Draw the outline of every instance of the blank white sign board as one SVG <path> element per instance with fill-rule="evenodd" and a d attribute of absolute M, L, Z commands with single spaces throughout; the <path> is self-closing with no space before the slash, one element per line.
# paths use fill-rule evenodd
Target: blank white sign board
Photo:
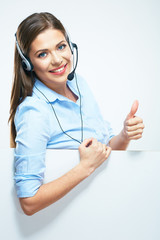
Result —
<path fill-rule="evenodd" d="M 160 157 L 160 152 L 121 151 L 112 151 L 111 155 L 107 161 L 88 178 L 81 183 L 63 198 L 58 201 L 51 206 L 31 216 L 25 216 L 20 208 L 15 191 L 13 181 L 13 149 L 0 149 L 1 155 L 1 173 L 0 178 L 1 200 L 0 209 L 1 217 L 0 221 L 1 225 L 0 235 L 0 239 L 6 240 L 10 239 L 21 240 L 25 239 L 32 240 L 66 240 L 98 240 L 159 240 L 160 238 Z M 45 182 L 55 179 L 65 173 L 79 162 L 79 155 L 77 150 L 47 150 L 46 165 Z"/>

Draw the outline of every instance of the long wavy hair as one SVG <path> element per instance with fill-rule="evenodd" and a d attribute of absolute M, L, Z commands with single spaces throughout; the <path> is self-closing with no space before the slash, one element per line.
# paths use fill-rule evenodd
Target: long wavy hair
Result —
<path fill-rule="evenodd" d="M 15 142 L 16 132 L 14 121 L 16 110 L 18 106 L 26 97 L 27 96 L 31 96 L 32 94 L 33 87 L 34 83 L 34 69 L 30 72 L 25 71 L 23 68 L 22 64 L 22 60 L 19 54 L 15 43 L 14 65 L 13 81 L 11 94 L 10 105 L 10 115 L 9 119 L 10 125 L 10 144 L 11 148 L 16 146 Z M 43 13 L 35 13 L 31 15 L 22 21 L 18 27 L 16 35 L 18 43 L 24 55 L 28 57 L 29 55 L 30 48 L 31 44 L 34 40 L 39 34 L 47 29 L 51 28 L 56 29 L 61 31 L 68 41 L 68 37 L 65 29 L 61 22 L 53 15 L 49 13 L 45 12 L 41 12 Z"/>

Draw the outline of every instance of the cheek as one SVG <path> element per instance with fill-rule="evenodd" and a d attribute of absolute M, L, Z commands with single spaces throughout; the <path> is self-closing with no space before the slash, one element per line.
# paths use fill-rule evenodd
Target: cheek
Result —
<path fill-rule="evenodd" d="M 70 53 L 69 60 L 72 64 L 73 62 L 73 55 L 71 54 Z"/>
<path fill-rule="evenodd" d="M 34 70 L 35 71 L 43 71 L 47 69 L 48 67 L 48 62 L 46 61 L 42 61 L 44 62 L 33 62 Z"/>
<path fill-rule="evenodd" d="M 63 58 L 64 57 L 67 61 L 72 63 L 73 61 L 73 56 L 69 48 L 68 51 L 64 54 Z"/>

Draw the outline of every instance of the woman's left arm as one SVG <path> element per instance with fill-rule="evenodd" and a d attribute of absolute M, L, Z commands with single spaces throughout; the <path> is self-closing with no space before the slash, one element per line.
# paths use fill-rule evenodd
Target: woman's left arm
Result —
<path fill-rule="evenodd" d="M 133 103 L 130 113 L 127 116 L 124 122 L 124 126 L 122 130 L 119 135 L 115 136 L 110 140 L 109 145 L 113 150 L 126 150 L 127 147 L 131 139 L 132 140 L 136 140 L 142 137 L 142 135 L 144 127 L 143 120 L 139 117 L 135 116 L 136 111 L 137 112 L 139 104 L 137 100 Z"/>

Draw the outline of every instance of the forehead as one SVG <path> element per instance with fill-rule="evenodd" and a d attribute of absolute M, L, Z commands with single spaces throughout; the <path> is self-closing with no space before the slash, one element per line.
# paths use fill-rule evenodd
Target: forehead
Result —
<path fill-rule="evenodd" d="M 30 48 L 31 50 L 36 49 L 42 48 L 44 49 L 55 46 L 60 42 L 64 40 L 65 42 L 66 40 L 64 35 L 60 30 L 54 29 L 48 29 L 42 32 L 35 38 L 31 44 Z"/>

